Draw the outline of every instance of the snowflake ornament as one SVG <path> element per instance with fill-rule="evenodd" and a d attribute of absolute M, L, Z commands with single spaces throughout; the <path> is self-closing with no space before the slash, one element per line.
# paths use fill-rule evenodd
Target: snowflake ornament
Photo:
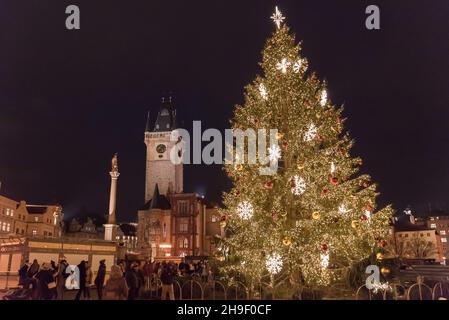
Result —
<path fill-rule="evenodd" d="M 320 256 L 320 264 L 323 269 L 326 269 L 329 265 L 329 254 L 327 251 L 326 253 L 322 253 Z"/>
<path fill-rule="evenodd" d="M 260 96 L 263 98 L 261 99 L 267 100 L 268 96 L 268 95 L 265 85 L 261 83 L 259 86 L 259 90 Z"/>
<path fill-rule="evenodd" d="M 271 18 L 274 22 L 279 30 L 281 24 L 285 19 L 285 18 L 282 14 L 280 10 L 279 10 L 277 6 L 275 8 L 275 12 L 272 16 Z"/>
<path fill-rule="evenodd" d="M 367 218 L 369 222 L 371 220 L 371 216 L 372 214 L 370 210 L 365 210 L 365 215 Z"/>
<path fill-rule="evenodd" d="M 312 123 L 309 127 L 308 129 L 304 135 L 304 140 L 305 142 L 309 142 L 313 140 L 316 137 L 317 133 L 317 127 Z"/>
<path fill-rule="evenodd" d="M 271 162 L 274 162 L 281 158 L 281 150 L 278 145 L 272 145 L 268 150 L 269 154 L 269 158 Z"/>
<path fill-rule="evenodd" d="M 295 195 L 300 195 L 305 192 L 306 188 L 306 184 L 305 180 L 297 175 L 295 175 L 292 180 L 293 180 L 293 182 L 291 188 L 291 192 Z"/>
<path fill-rule="evenodd" d="M 293 67 L 293 71 L 296 73 L 298 73 L 301 69 L 301 68 L 304 64 L 304 59 L 299 59 L 294 63 Z"/>
<path fill-rule="evenodd" d="M 282 269 L 283 264 L 282 257 L 277 253 L 273 253 L 269 255 L 266 260 L 266 267 L 270 274 L 274 275 L 279 273 Z"/>
<path fill-rule="evenodd" d="M 244 201 L 240 203 L 237 208 L 237 212 L 239 215 L 243 220 L 247 220 L 251 218 L 253 215 L 254 209 L 251 203 L 247 201 Z"/>
<path fill-rule="evenodd" d="M 351 211 L 351 210 L 348 209 L 345 204 L 341 204 L 338 209 L 338 212 L 341 214 L 345 214 Z"/>
<path fill-rule="evenodd" d="M 280 70 L 284 75 L 285 73 L 286 75 L 288 67 L 292 64 L 286 59 L 288 58 L 283 58 L 276 66 L 277 70 Z"/>

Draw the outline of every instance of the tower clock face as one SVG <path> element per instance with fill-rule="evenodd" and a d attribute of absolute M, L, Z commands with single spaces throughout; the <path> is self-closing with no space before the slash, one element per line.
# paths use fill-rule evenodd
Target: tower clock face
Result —
<path fill-rule="evenodd" d="M 157 144 L 156 150 L 159 154 L 163 154 L 166 150 L 166 146 L 163 144 L 159 144 L 158 146 Z"/>

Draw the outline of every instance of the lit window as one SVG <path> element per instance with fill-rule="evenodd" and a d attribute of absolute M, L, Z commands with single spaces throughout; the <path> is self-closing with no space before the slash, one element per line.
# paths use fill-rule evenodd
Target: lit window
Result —
<path fill-rule="evenodd" d="M 7 230 L 5 231 L 10 232 L 10 231 L 11 226 L 9 222 L 7 225 Z"/>
<path fill-rule="evenodd" d="M 32 230 L 32 235 L 35 236 L 37 235 L 37 230 Z"/>
<path fill-rule="evenodd" d="M 447 238 L 445 237 L 443 238 L 441 238 L 441 242 L 446 243 L 447 242 Z"/>
<path fill-rule="evenodd" d="M 437 224 L 433 223 L 429 226 L 433 229 L 436 229 L 436 225 Z"/>
<path fill-rule="evenodd" d="M 6 224 L 4 221 L 2 224 L 2 231 L 6 231 Z"/>
<path fill-rule="evenodd" d="M 38 217 L 34 217 L 34 221 L 37 222 L 39 221 L 39 218 Z"/>
<path fill-rule="evenodd" d="M 188 240 L 186 237 L 184 240 L 184 248 L 188 248 Z"/>
<path fill-rule="evenodd" d="M 179 232 L 188 232 L 188 218 L 182 218 L 180 219 L 179 220 Z"/>
<path fill-rule="evenodd" d="M 10 209 L 8 208 L 5 209 L 6 216 L 9 216 L 10 214 Z"/>
<path fill-rule="evenodd" d="M 12 209 L 11 208 L 10 213 L 11 217 L 15 216 L 14 215 L 14 210 Z"/>
<path fill-rule="evenodd" d="M 214 223 L 215 221 L 216 223 L 218 219 L 217 218 L 215 215 L 212 215 L 211 221 Z"/>
<path fill-rule="evenodd" d="M 446 235 L 446 231 L 445 230 L 441 230 L 440 233 L 442 235 Z"/>

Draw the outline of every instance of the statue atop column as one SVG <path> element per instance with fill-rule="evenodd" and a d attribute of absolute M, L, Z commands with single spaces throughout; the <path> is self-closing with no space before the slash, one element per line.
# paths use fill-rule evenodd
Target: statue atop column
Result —
<path fill-rule="evenodd" d="M 118 153 L 115 153 L 112 159 L 111 164 L 112 164 L 111 167 L 111 171 L 114 172 L 118 172 Z"/>

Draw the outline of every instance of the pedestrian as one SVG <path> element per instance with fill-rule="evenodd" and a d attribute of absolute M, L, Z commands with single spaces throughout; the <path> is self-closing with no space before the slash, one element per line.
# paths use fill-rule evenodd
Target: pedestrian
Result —
<path fill-rule="evenodd" d="M 134 300 L 138 298 L 139 286 L 139 279 L 137 271 L 138 264 L 136 262 L 132 262 L 130 266 L 126 272 L 125 277 L 128 287 L 128 300 Z"/>
<path fill-rule="evenodd" d="M 176 271 L 172 263 L 167 264 L 164 260 L 161 269 L 162 269 L 161 274 L 162 289 L 162 293 L 161 300 L 166 300 L 167 293 L 169 294 L 169 298 L 170 300 L 174 300 L 174 291 L 173 284 L 175 279 L 175 275 Z"/>
<path fill-rule="evenodd" d="M 90 293 L 90 289 L 92 285 L 92 281 L 93 275 L 90 264 L 87 261 L 86 264 L 86 284 L 83 293 L 83 298 L 89 300 L 91 299 Z"/>
<path fill-rule="evenodd" d="M 104 259 L 100 261 L 100 263 L 99 268 L 94 282 L 97 289 L 98 300 L 102 300 L 103 290 L 104 282 L 106 274 L 106 266 L 105 261 Z"/>
<path fill-rule="evenodd" d="M 113 265 L 111 268 L 110 278 L 108 279 L 104 288 L 104 296 L 105 300 L 126 300 L 128 296 L 128 287 L 125 279 L 122 272 L 121 268 L 117 265 Z"/>
<path fill-rule="evenodd" d="M 53 294 L 51 290 L 56 287 L 51 269 L 51 265 L 48 263 L 43 263 L 41 268 L 39 272 L 37 273 L 36 273 L 35 277 L 38 281 L 37 285 L 38 291 L 38 299 L 43 300 L 51 300 L 53 296 Z"/>
<path fill-rule="evenodd" d="M 63 300 L 64 291 L 65 289 L 65 285 L 66 279 L 69 275 L 70 274 L 66 273 L 66 269 L 68 265 L 67 261 L 63 258 L 59 263 L 58 265 L 56 277 L 56 282 L 57 288 L 56 286 L 57 295 L 57 299 L 59 300 Z"/>
<path fill-rule="evenodd" d="M 145 285 L 146 289 L 149 289 L 153 272 L 153 263 L 148 260 L 147 259 L 143 267 L 143 271 L 145 280 Z"/>
<path fill-rule="evenodd" d="M 40 268 L 37 259 L 34 259 L 33 262 L 29 268 L 27 272 L 27 276 L 28 278 L 32 278 L 35 274 L 37 274 Z"/>
<path fill-rule="evenodd" d="M 140 261 L 138 262 L 137 263 L 137 268 L 136 270 L 139 282 L 138 291 L 138 296 L 141 296 L 144 290 L 145 284 L 145 276 L 143 270 L 143 263 L 142 265 Z"/>
<path fill-rule="evenodd" d="M 80 300 L 81 294 L 85 291 L 86 283 L 86 263 L 83 259 L 78 266 L 79 274 L 79 289 L 77 294 L 75 298 L 75 300 Z"/>
<path fill-rule="evenodd" d="M 18 274 L 19 272 L 19 285 L 24 285 L 27 278 L 27 273 L 30 266 L 29 261 L 30 260 L 26 260 L 22 267 L 20 268 Z"/>

